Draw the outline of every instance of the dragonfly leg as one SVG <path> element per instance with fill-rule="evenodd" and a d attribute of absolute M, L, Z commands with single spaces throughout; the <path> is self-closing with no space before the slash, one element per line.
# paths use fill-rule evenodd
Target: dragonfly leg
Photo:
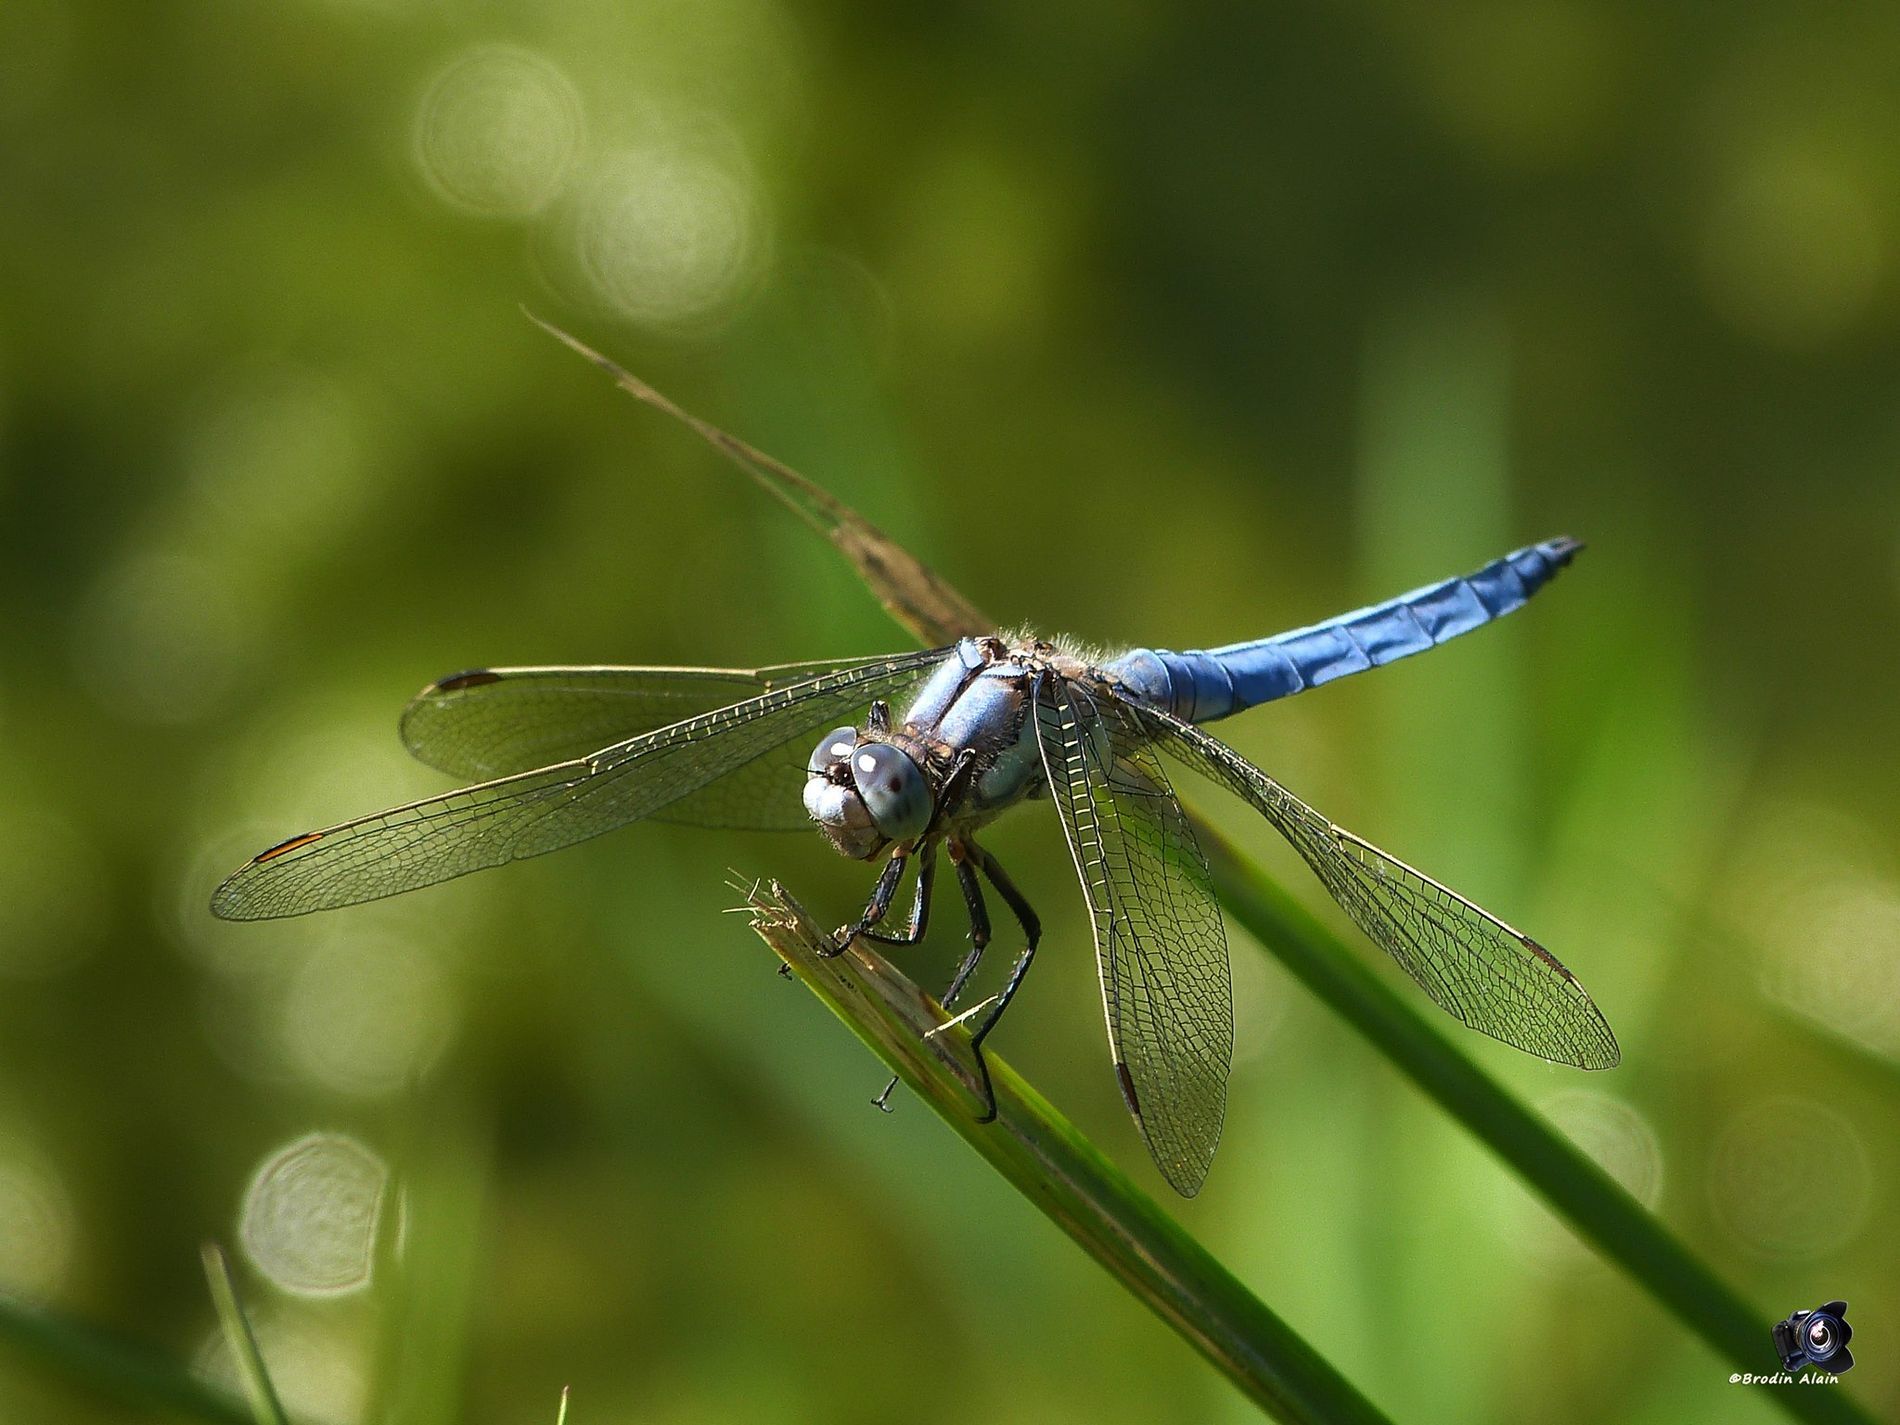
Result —
<path fill-rule="evenodd" d="M 993 1086 L 982 1046 L 1020 987 L 1033 961 L 1041 930 L 1039 917 L 993 856 L 973 843 L 965 842 L 965 848 L 970 858 L 996 889 L 1017 919 L 1025 935 L 1026 943 L 1015 964 L 1003 989 L 971 1035 L 971 1044 L 982 1079 L 988 1108 L 978 1121 L 991 1122 L 996 1118 L 997 1108 Z"/>
<path fill-rule="evenodd" d="M 876 884 L 870 899 L 856 924 L 841 928 L 829 945 L 817 952 L 824 958 L 833 958 L 844 953 L 859 936 L 866 934 L 884 918 L 895 898 L 910 851 L 902 848 L 892 854 Z"/>
<path fill-rule="evenodd" d="M 950 851 L 971 923 L 972 948 L 961 963 L 940 1002 L 945 1009 L 951 1008 L 972 975 L 991 939 L 991 926 L 978 875 L 960 844 L 952 840 Z M 880 1110 L 889 1112 L 888 1099 L 901 1080 L 894 1075 L 872 1102 Z M 925 868 L 931 868 L 934 862 L 926 861 Z"/>
<path fill-rule="evenodd" d="M 902 931 L 889 933 L 866 928 L 860 932 L 863 938 L 887 945 L 913 945 L 919 943 L 927 932 L 937 861 L 937 846 L 933 841 L 920 846 L 918 853 L 918 873 L 913 902 L 906 927 Z"/>
<path fill-rule="evenodd" d="M 956 869 L 971 925 L 971 949 L 959 966 L 941 1001 L 944 1008 L 952 1008 L 980 961 L 992 937 L 992 928 L 978 875 L 973 864 L 960 850 L 956 854 Z"/>

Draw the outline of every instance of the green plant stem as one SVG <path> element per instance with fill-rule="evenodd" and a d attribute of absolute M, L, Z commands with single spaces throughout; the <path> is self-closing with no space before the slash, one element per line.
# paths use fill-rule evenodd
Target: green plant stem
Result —
<path fill-rule="evenodd" d="M 272 1383 L 254 1332 L 240 1300 L 225 1255 L 215 1243 L 205 1243 L 200 1251 L 208 1285 L 220 1323 L 257 1425 L 289 1425 L 288 1417 Z"/>
<path fill-rule="evenodd" d="M 1777 1368 L 1768 1327 L 1779 1316 L 1753 1308 L 1713 1273 L 1599 1166 L 1488 1077 L 1285 890 L 1247 863 L 1218 833 L 1200 823 L 1196 828 L 1209 855 L 1223 907 L 1301 981 L 1470 1131 L 1487 1144 L 1586 1239 L 1675 1314 L 1736 1370 L 1759 1373 Z M 1821 1422 L 1872 1422 L 1839 1388 L 1790 1388 L 1769 1391 L 1770 1400 L 1798 1419 Z"/>
<path fill-rule="evenodd" d="M 10 1341 L 20 1352 L 48 1368 L 67 1374 L 92 1392 L 132 1405 L 165 1410 L 218 1425 L 256 1425 L 252 1413 L 242 1400 L 196 1377 L 181 1365 L 149 1349 L 63 1315 L 0 1296 L 0 1336 Z"/>
<path fill-rule="evenodd" d="M 1279 1419 L 1291 1422 L 1378 1422 L 1387 1418 L 995 1055 L 988 1055 L 998 1115 L 993 1123 L 979 1122 L 982 1101 L 963 1026 L 948 1027 L 939 1006 L 880 957 L 858 946 L 835 958 L 819 953 L 825 939 L 777 885 L 750 891 L 755 929 L 805 983 L 1006 1179 L 1230 1379 L 1236 1387 Z"/>

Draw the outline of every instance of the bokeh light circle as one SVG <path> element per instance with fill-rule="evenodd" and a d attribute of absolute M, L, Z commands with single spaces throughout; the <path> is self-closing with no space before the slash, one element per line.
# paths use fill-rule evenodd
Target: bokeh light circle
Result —
<path fill-rule="evenodd" d="M 64 1279 L 71 1260 L 74 1234 L 73 1211 L 64 1189 L 50 1168 L 33 1151 L 13 1142 L 0 1140 L 0 1292 L 28 1300 L 49 1297 Z"/>
<path fill-rule="evenodd" d="M 1730 925 L 1756 952 L 1756 976 L 1763 996 L 1794 1014 L 1879 1055 L 1900 1061 L 1900 883 L 1891 872 L 1891 850 L 1877 828 L 1832 808 L 1801 801 L 1769 800 L 1747 818 L 1748 832 L 1736 851 L 1721 901 Z"/>
<path fill-rule="evenodd" d="M 1619 1098 L 1598 1090 L 1578 1088 L 1555 1093 L 1541 1103 L 1541 1110 L 1560 1131 L 1644 1206 L 1654 1208 L 1660 1200 L 1663 1180 L 1663 1157 L 1660 1142 L 1649 1122 L 1637 1109 Z"/>
<path fill-rule="evenodd" d="M 1823 149 L 1783 142 L 1736 154 L 1728 177 L 1705 214 L 1700 256 L 1704 286 L 1714 306 L 1740 328 L 1770 344 L 1805 352 L 1835 340 L 1862 318 L 1888 276 L 1887 240 L 1877 199 L 1864 180 Z"/>
<path fill-rule="evenodd" d="M 458 57 L 431 82 L 422 100 L 415 125 L 415 160 L 432 189 L 449 204 L 467 212 L 500 217 L 524 217 L 540 211 L 558 195 L 585 137 L 580 96 L 564 73 L 545 57 L 514 47 L 486 46 Z"/>
<path fill-rule="evenodd" d="M 1712 1209 L 1720 1226 L 1759 1257 L 1803 1260 L 1839 1251 L 1859 1233 L 1867 1221 L 1873 1194 L 1872 1170 L 1866 1148 L 1854 1126 L 1838 1112 L 1815 1100 L 1788 1095 L 1767 1098 L 1733 1115 L 1716 1140 L 1707 1179 Z"/>
<path fill-rule="evenodd" d="M 108 568 L 80 607 L 71 651 L 78 671 L 102 706 L 126 720 L 162 724 L 188 724 L 217 710 L 258 660 L 257 632 L 221 572 L 203 560 L 179 550 L 153 549 L 129 555 Z"/>
<path fill-rule="evenodd" d="M 366 1418 L 369 1353 L 361 1323 L 301 1303 L 246 1301 L 247 1316 L 274 1389 L 291 1418 L 312 1425 L 360 1425 Z M 238 1396 L 245 1387 L 226 1332 L 213 1326 L 195 1356 L 198 1375 Z"/>
<path fill-rule="evenodd" d="M 1552 1125 L 1646 1208 L 1654 1208 L 1661 1199 L 1664 1176 L 1664 1159 L 1660 1139 L 1646 1116 L 1621 1098 L 1594 1088 L 1569 1088 L 1547 1096 L 1537 1106 Z M 1540 1199 L 1518 1192 L 1512 1196 L 1518 1208 L 1507 1220 L 1509 1233 L 1522 1258 L 1532 1266 L 1554 1272 L 1578 1268 L 1593 1259 L 1571 1225 L 1557 1217 Z"/>
<path fill-rule="evenodd" d="M 342 1093 L 368 1098 L 395 1092 L 419 1077 L 438 1059 L 452 1036 L 455 1009 L 448 980 L 436 962 L 412 942 L 386 935 L 343 937 L 316 948 L 292 977 L 282 1004 L 281 1036 L 290 1063 L 305 1076 Z"/>
<path fill-rule="evenodd" d="M 244 1196 L 239 1218 L 239 1239 L 256 1269 L 284 1292 L 306 1296 L 336 1295 L 361 1289 L 369 1283 L 388 1178 L 387 1167 L 377 1155 L 354 1138 L 334 1133 L 315 1133 L 292 1142 L 270 1156 L 257 1170 Z"/>
<path fill-rule="evenodd" d="M 1849 872 L 1818 878 L 1799 902 L 1811 915 L 1801 927 L 1785 925 L 1766 949 L 1759 977 L 1764 994 L 1799 1015 L 1892 1060 L 1900 1061 L 1900 887 L 1884 877 Z"/>
<path fill-rule="evenodd" d="M 712 152 L 657 141 L 611 154 L 590 176 L 580 196 L 571 228 L 575 262 L 594 296 L 617 314 L 651 327 L 704 325 L 725 315 L 752 277 L 760 241 L 759 216 L 751 185 L 739 166 Z"/>

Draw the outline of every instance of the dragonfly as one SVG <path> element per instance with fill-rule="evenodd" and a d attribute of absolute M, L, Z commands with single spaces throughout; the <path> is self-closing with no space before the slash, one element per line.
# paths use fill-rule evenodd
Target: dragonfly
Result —
<path fill-rule="evenodd" d="M 841 954 L 857 941 L 914 946 L 928 931 L 940 860 L 950 863 L 969 923 L 969 945 L 939 1003 L 953 1011 L 993 941 L 990 892 L 1008 909 L 1018 932 L 1002 988 L 971 1012 L 970 1042 L 992 1117 L 985 1043 L 1020 990 L 1042 939 L 1037 911 L 979 836 L 1020 804 L 1054 807 L 1089 912 L 1111 1055 L 1122 1098 L 1162 1176 L 1185 1197 L 1200 1190 L 1221 1133 L 1235 1030 L 1227 942 L 1209 865 L 1168 771 L 1181 766 L 1242 798 L 1291 844 L 1342 910 L 1441 1007 L 1470 1028 L 1551 1062 L 1604 1070 L 1620 1060 L 1615 1034 L 1579 980 L 1545 947 L 1453 890 L 1334 823 L 1204 728 L 1206 724 L 1428 650 L 1516 611 L 1572 562 L 1581 545 L 1561 537 L 1524 547 L 1472 571 L 1288 633 L 1199 651 L 1138 648 L 1105 655 L 1025 630 L 970 636 L 924 651 L 748 670 L 608 666 L 484 668 L 432 682 L 404 710 L 400 735 L 415 757 L 473 784 L 448 793 L 288 838 L 254 856 L 215 889 L 212 912 L 231 921 L 293 916 L 365 903 L 567 847 L 641 820 L 747 830 L 816 829 L 838 854 L 880 867 L 864 908 L 832 937 L 825 953 Z M 910 558 L 864 525 L 883 571 Z M 894 916 L 907 873 L 913 882 L 907 915 Z M 920 584 L 919 601 L 956 595 Z M 802 767 L 802 797 L 786 773 Z"/>

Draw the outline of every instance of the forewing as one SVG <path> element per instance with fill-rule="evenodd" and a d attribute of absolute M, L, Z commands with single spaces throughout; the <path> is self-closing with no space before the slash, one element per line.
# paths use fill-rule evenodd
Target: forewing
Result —
<path fill-rule="evenodd" d="M 417 759 L 455 776 L 488 780 L 573 760 L 691 716 L 757 696 L 766 689 L 755 674 L 714 670 L 609 667 L 535 667 L 474 670 L 444 678 L 423 689 L 405 709 L 400 725 L 404 744 Z"/>
<path fill-rule="evenodd" d="M 746 670 L 622 667 L 535 667 L 474 670 L 439 680 L 414 697 L 402 715 L 401 736 L 412 754 L 430 765 L 471 780 L 490 780 L 577 759 L 681 720 L 799 682 L 884 661 L 863 659 Z M 678 800 L 654 815 L 658 820 L 733 829 L 792 830 L 809 828 L 797 792 L 809 749 L 796 743 L 802 727 L 778 754 L 764 753 L 747 767 Z"/>
<path fill-rule="evenodd" d="M 1092 916 L 1109 1039 L 1123 1095 L 1152 1156 L 1169 1183 L 1187 1197 L 1197 1192 L 1208 1170 L 1221 1132 L 1233 1043 L 1233 1015 L 1226 939 L 1206 860 L 1144 729 L 1122 703 L 1050 673 L 1037 684 L 1037 733 L 1043 764 Z"/>
<path fill-rule="evenodd" d="M 1308 863 L 1331 895 L 1370 938 L 1394 958 L 1437 1004 L 1469 1027 L 1539 1057 L 1588 1069 L 1608 1068 L 1618 1063 L 1621 1054 L 1607 1021 L 1578 980 L 1541 945 L 1448 888 L 1325 818 L 1225 745 L 1202 730 L 1145 705 L 1122 704 L 1172 755 L 1236 792 L 1262 812 Z"/>
<path fill-rule="evenodd" d="M 944 651 L 905 654 L 803 681 L 683 720 L 576 760 L 494 781 L 291 839 L 257 856 L 223 883 L 213 897 L 213 911 L 226 919 L 256 919 L 299 914 L 377 899 L 565 847 L 662 811 L 780 751 L 790 742 L 833 725 L 874 698 L 897 696 L 920 681 Z M 796 804 L 800 785 L 793 779 L 781 794 Z"/>

